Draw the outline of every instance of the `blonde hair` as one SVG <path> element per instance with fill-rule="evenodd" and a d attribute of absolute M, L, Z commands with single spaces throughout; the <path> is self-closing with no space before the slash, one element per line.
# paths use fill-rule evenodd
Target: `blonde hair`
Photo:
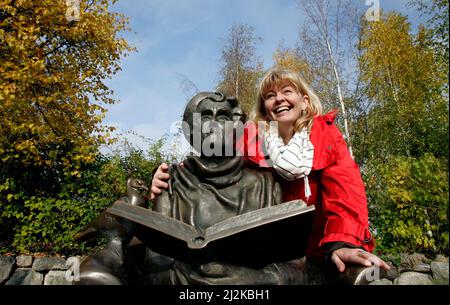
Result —
<path fill-rule="evenodd" d="M 263 121 L 267 121 L 267 115 L 264 104 L 265 102 L 264 95 L 270 90 L 280 85 L 285 82 L 292 84 L 298 92 L 309 97 L 309 102 L 305 111 L 300 116 L 295 123 L 294 130 L 299 131 L 304 128 L 311 129 L 314 116 L 322 114 L 322 106 L 319 98 L 305 81 L 301 75 L 290 70 L 277 68 L 273 68 L 266 73 L 259 85 L 257 95 L 257 99 L 250 114 L 250 119 L 255 122 Z"/>

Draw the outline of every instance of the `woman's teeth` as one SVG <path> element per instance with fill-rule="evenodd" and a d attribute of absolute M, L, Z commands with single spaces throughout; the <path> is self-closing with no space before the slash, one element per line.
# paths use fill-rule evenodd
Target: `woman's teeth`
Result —
<path fill-rule="evenodd" d="M 280 107 L 276 109 L 275 108 L 275 112 L 276 114 L 280 113 L 284 111 L 289 111 L 290 109 L 290 108 L 286 106 L 281 106 L 283 107 Z"/>

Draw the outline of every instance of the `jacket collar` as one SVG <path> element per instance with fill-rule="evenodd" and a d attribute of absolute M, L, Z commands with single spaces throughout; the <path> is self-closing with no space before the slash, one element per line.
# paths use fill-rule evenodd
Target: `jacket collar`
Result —
<path fill-rule="evenodd" d="M 312 170 L 320 170 L 325 168 L 332 164 L 336 161 L 337 157 L 336 147 L 335 142 L 330 131 L 330 125 L 333 124 L 336 117 L 336 111 L 334 110 L 324 115 L 318 116 L 314 118 L 312 127 L 310 135 L 310 139 L 314 147 L 314 154 L 313 165 Z"/>

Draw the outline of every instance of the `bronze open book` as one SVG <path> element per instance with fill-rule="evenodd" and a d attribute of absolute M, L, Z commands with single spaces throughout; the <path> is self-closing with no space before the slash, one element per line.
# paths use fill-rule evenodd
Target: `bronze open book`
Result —
<path fill-rule="evenodd" d="M 314 213 L 314 206 L 307 206 L 303 201 L 298 200 L 256 210 L 232 217 L 215 224 L 202 231 L 188 224 L 151 210 L 118 201 L 114 205 L 107 209 L 107 213 L 129 220 L 136 224 L 134 235 L 154 251 L 167 256 L 184 261 L 195 262 L 220 261 L 238 264 L 261 266 L 271 262 L 282 261 L 303 257 L 306 247 Z"/>

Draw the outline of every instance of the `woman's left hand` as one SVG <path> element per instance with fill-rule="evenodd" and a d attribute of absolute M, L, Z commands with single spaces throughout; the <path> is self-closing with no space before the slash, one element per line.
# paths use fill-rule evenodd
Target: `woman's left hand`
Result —
<path fill-rule="evenodd" d="M 358 264 L 369 267 L 373 265 L 380 267 L 386 270 L 390 269 L 389 265 L 381 259 L 375 255 L 369 252 L 359 249 L 343 248 L 335 250 L 332 254 L 331 259 L 337 267 L 340 272 L 343 272 L 345 269 L 345 264 L 348 263 Z"/>

